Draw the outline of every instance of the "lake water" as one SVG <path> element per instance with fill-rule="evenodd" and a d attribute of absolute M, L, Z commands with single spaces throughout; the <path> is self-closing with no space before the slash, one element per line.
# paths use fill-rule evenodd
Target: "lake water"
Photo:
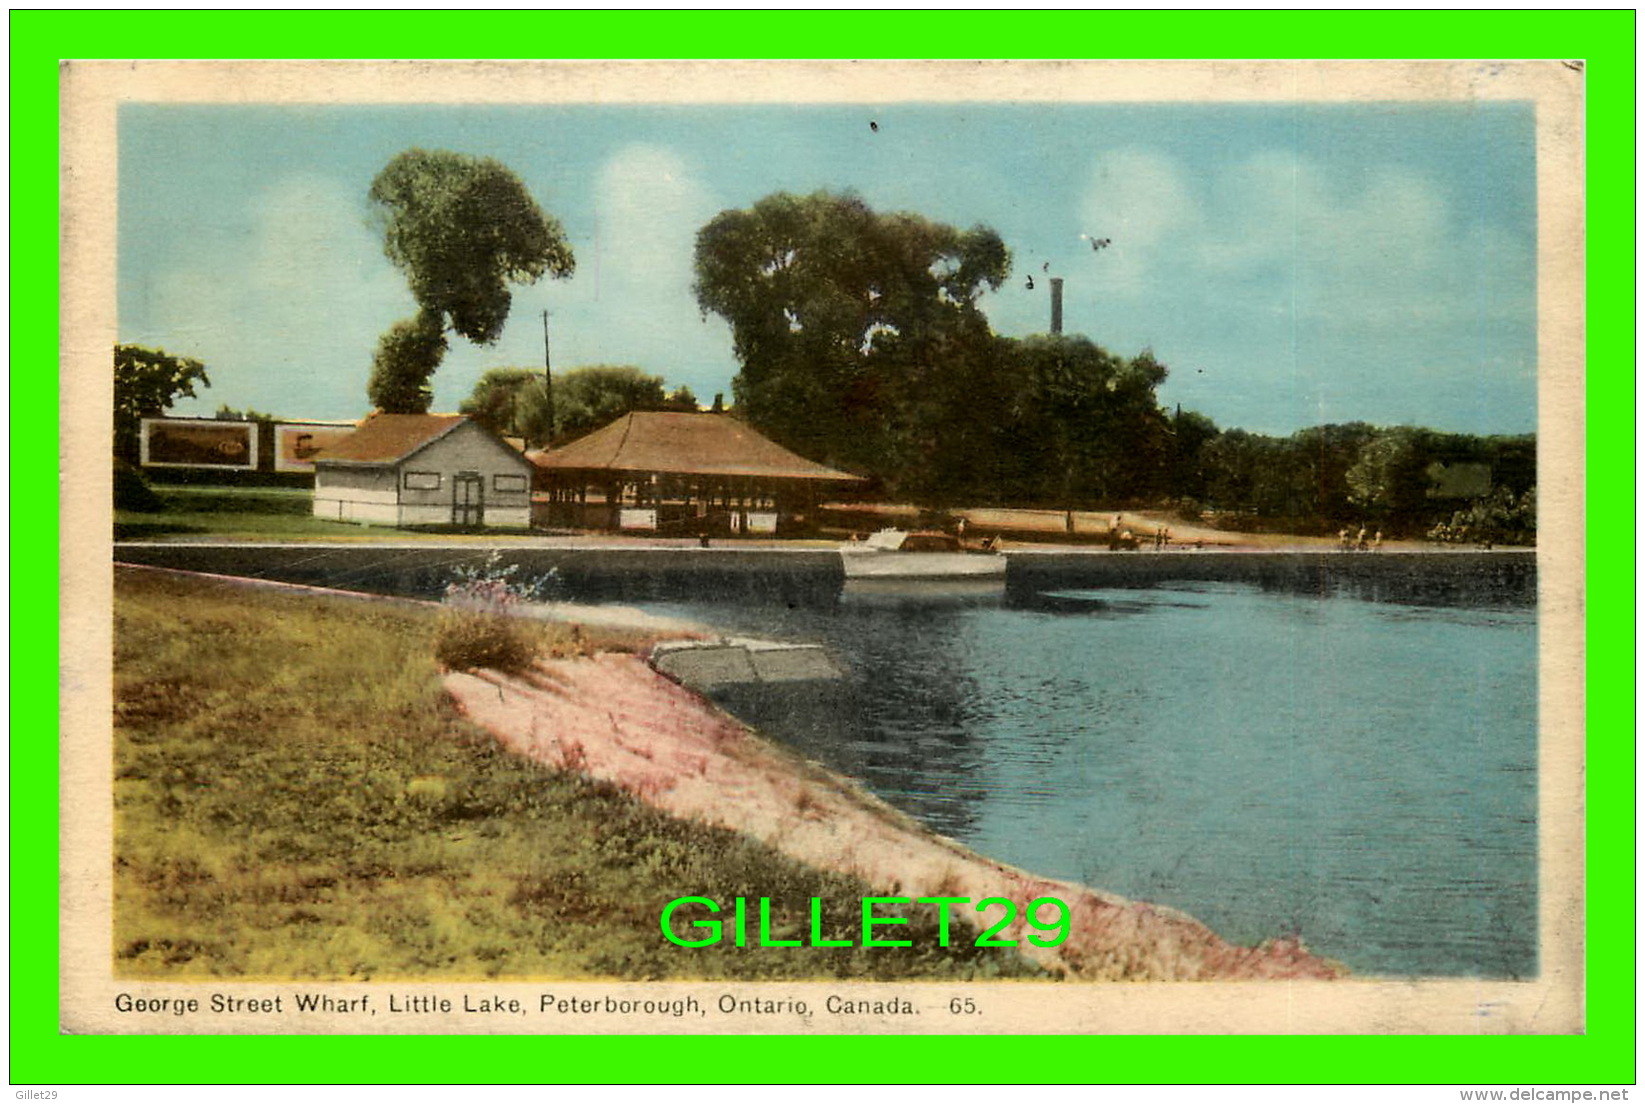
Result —
<path fill-rule="evenodd" d="M 823 643 L 848 673 L 838 684 L 731 692 L 722 703 L 754 725 L 865 785 L 937 831 L 1011 864 L 1184 910 L 1236 943 L 1289 934 L 1362 974 L 1521 978 L 1536 974 L 1536 610 L 1428 607 L 1269 592 L 1234 584 L 1186 583 L 1144 590 L 1063 591 L 1022 604 L 844 598 L 823 608 L 703 603 L 656 604 L 647 608 L 766 638 Z"/>

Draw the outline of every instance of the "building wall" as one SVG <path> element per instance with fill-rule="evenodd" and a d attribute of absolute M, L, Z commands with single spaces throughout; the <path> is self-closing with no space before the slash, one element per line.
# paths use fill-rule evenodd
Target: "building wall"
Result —
<path fill-rule="evenodd" d="M 523 456 L 472 423 L 466 423 L 394 466 L 358 467 L 317 463 L 314 516 L 368 524 L 438 526 L 453 523 L 454 481 L 459 472 L 477 472 L 483 480 L 483 516 L 486 527 L 529 527 L 531 465 Z"/>
<path fill-rule="evenodd" d="M 425 504 L 399 504 L 393 523 L 402 526 L 435 526 L 452 524 L 454 510 L 449 502 L 437 505 Z M 530 512 L 528 507 L 499 506 L 487 498 L 484 509 L 484 523 L 487 528 L 528 528 L 530 524 Z"/>
<path fill-rule="evenodd" d="M 324 465 L 317 467 L 313 514 L 318 518 L 367 524 L 398 524 L 398 514 L 394 472 L 387 468 L 364 468 Z"/>
<path fill-rule="evenodd" d="M 485 512 L 485 523 L 487 527 L 510 528 L 529 528 L 531 524 L 531 514 L 529 506 L 494 506 L 488 501 Z"/>
<path fill-rule="evenodd" d="M 484 520 L 487 527 L 528 527 L 530 515 L 530 485 L 533 467 L 523 456 L 474 423 L 465 423 L 402 462 L 399 488 L 402 524 L 451 524 L 453 512 L 454 478 L 458 472 L 477 472 L 483 479 Z M 439 484 L 430 485 L 436 475 Z"/>

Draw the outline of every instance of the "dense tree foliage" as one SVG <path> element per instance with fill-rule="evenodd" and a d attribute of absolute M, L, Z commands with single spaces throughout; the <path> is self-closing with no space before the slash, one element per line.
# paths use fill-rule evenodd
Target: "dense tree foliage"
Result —
<path fill-rule="evenodd" d="M 459 410 L 501 435 L 524 438 L 529 447 L 541 447 L 553 439 L 543 369 L 499 368 L 486 371 L 479 379 L 469 397 L 460 404 Z"/>
<path fill-rule="evenodd" d="M 545 215 L 520 180 L 499 162 L 449 152 L 411 149 L 396 156 L 376 177 L 369 192 L 388 258 L 405 273 L 419 310 L 416 320 L 396 324 L 379 343 L 368 393 L 374 405 L 389 412 L 426 413 L 431 393 L 428 382 L 445 351 L 446 329 L 479 344 L 491 344 L 501 334 L 511 306 L 510 284 L 532 284 L 546 274 L 560 279 L 574 272 L 574 255 L 557 220 Z"/>
<path fill-rule="evenodd" d="M 1193 411 L 1184 411 L 1179 407 L 1169 423 L 1169 468 L 1165 475 L 1166 494 L 1173 499 L 1205 500 L 1210 475 L 1204 453 L 1204 446 L 1221 433 L 1212 419 Z"/>
<path fill-rule="evenodd" d="M 374 407 L 387 413 L 427 413 L 432 401 L 432 377 L 448 347 L 443 331 L 436 316 L 428 311 L 421 311 L 414 319 L 395 323 L 379 340 L 368 385 L 368 398 Z"/>
<path fill-rule="evenodd" d="M 493 369 L 485 373 L 459 409 L 502 435 L 523 437 L 531 447 L 575 439 L 632 411 L 696 411 L 699 405 L 688 387 L 683 386 L 667 393 L 663 378 L 650 375 L 631 365 L 592 365 L 553 374 L 554 412 L 553 423 L 550 427 L 543 370 L 514 368 Z"/>
<path fill-rule="evenodd" d="M 701 309 L 721 315 L 730 325 L 741 370 L 732 384 L 737 406 L 749 421 L 785 444 L 819 460 L 887 477 L 920 446 L 907 441 L 904 429 L 923 420 L 919 407 L 935 399 L 930 390 L 952 376 L 951 365 L 984 355 L 994 339 L 975 299 L 984 288 L 997 288 L 1009 272 L 1009 254 L 997 233 L 983 226 L 963 231 L 910 214 L 877 214 L 857 196 L 821 192 L 802 197 L 779 192 L 746 209 L 721 212 L 699 232 L 695 246 L 696 293 Z"/>
<path fill-rule="evenodd" d="M 244 421 L 264 423 L 271 423 L 281 420 L 277 415 L 261 412 L 249 407 L 243 410 L 231 407 L 226 403 L 222 403 L 212 417 L 216 420 L 223 421 Z"/>
<path fill-rule="evenodd" d="M 664 409 L 666 405 L 665 383 L 661 377 L 646 374 L 636 367 L 617 365 L 593 365 L 570 370 L 556 378 L 556 440 L 566 440 L 581 436 L 608 423 L 629 412 Z"/>
<path fill-rule="evenodd" d="M 1361 422 L 1311 427 L 1281 439 L 1233 429 L 1203 438 L 1192 456 L 1179 453 L 1168 497 L 1193 513 L 1206 508 L 1226 517 L 1229 525 L 1324 534 L 1342 527 L 1373 526 L 1393 535 L 1416 536 L 1433 533 L 1440 539 L 1529 542 L 1535 537 L 1535 436 L 1474 436 L 1413 427 L 1377 428 Z"/>
<path fill-rule="evenodd" d="M 195 384 L 209 388 L 210 382 L 203 362 L 192 358 L 169 355 L 163 351 L 129 344 L 114 346 L 114 455 L 134 463 L 138 460 L 140 424 L 142 417 L 162 415 L 176 399 L 196 397 Z"/>
<path fill-rule="evenodd" d="M 1002 338 L 994 334 L 976 300 L 1010 274 L 1010 255 L 997 233 L 981 225 L 964 231 L 907 213 L 877 214 L 856 196 L 820 192 L 806 197 L 773 194 L 746 210 L 724 211 L 699 232 L 696 249 L 698 304 L 728 320 L 742 369 L 732 383 L 739 410 L 753 425 L 804 455 L 876 478 L 889 493 L 930 505 L 976 502 L 1040 502 L 1061 505 L 1146 495 L 1162 487 L 1172 448 L 1169 427 L 1154 397 L 1166 370 L 1149 355 L 1121 358 L 1080 337 Z"/>
<path fill-rule="evenodd" d="M 1037 498 L 1063 504 L 1143 499 L 1157 492 L 1167 465 L 1168 425 L 1157 405 L 1155 391 L 1167 372 L 1148 352 L 1129 360 L 1110 353 L 1082 336 L 1034 336 L 1012 344 L 1016 386 L 1005 426 L 1027 468 L 1006 491 L 1009 498 Z"/>

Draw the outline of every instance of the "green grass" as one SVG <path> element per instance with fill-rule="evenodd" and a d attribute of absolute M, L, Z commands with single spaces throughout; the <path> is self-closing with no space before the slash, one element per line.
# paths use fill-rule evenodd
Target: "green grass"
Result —
<path fill-rule="evenodd" d="M 306 488 L 151 485 L 163 507 L 155 513 L 116 509 L 114 520 L 115 540 L 217 539 L 254 541 L 275 539 L 287 541 L 328 540 L 362 541 L 447 540 L 464 538 L 449 532 L 415 532 L 392 527 L 362 525 L 313 517 L 313 490 Z"/>
<path fill-rule="evenodd" d="M 802 931 L 809 897 L 820 896 L 843 921 L 869 888 L 854 880 L 803 866 L 744 836 L 671 818 L 604 784 L 515 758 L 453 712 L 440 686 L 431 648 L 439 611 L 245 589 L 231 584 L 117 569 L 115 611 L 115 971 L 123 977 L 470 978 L 573 977 L 864 978 L 1018 976 L 1036 971 L 1011 951 L 937 948 L 935 914 L 918 916 L 913 949 L 683 948 L 664 941 L 657 923 L 662 905 L 678 896 L 773 898 L 779 937 Z"/>
<path fill-rule="evenodd" d="M 312 514 L 313 490 L 305 487 L 231 486 L 215 486 L 150 484 L 152 488 L 169 510 L 184 512 L 229 512 L 308 516 Z"/>
<path fill-rule="evenodd" d="M 243 513 L 224 510 L 199 511 L 168 509 L 157 513 L 115 512 L 114 536 L 116 540 L 144 540 L 183 536 L 208 536 L 226 540 L 299 539 L 372 539 L 374 535 L 399 535 L 399 530 L 372 530 L 358 525 L 287 514 Z"/>

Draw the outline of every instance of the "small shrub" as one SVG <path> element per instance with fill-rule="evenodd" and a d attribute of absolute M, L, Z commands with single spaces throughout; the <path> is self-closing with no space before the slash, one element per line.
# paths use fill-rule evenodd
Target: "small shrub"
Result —
<path fill-rule="evenodd" d="M 144 477 L 136 467 L 122 460 L 115 459 L 113 469 L 114 509 L 147 513 L 158 513 L 164 509 L 164 503 L 153 491 Z"/>
<path fill-rule="evenodd" d="M 448 670 L 490 669 L 512 674 L 531 668 L 539 649 L 537 623 L 523 618 L 525 603 L 540 599 L 544 591 L 555 581 L 552 576 L 527 585 L 513 579 L 519 565 L 499 566 L 499 555 L 494 551 L 481 567 L 458 567 L 455 580 L 446 587 L 444 598 L 446 606 L 435 629 L 435 657 Z"/>
<path fill-rule="evenodd" d="M 435 637 L 435 657 L 440 664 L 449 670 L 491 669 L 506 673 L 515 673 L 529 669 L 536 655 L 536 646 L 528 630 L 530 626 L 511 616 L 463 609 L 444 612 L 437 625 Z"/>

